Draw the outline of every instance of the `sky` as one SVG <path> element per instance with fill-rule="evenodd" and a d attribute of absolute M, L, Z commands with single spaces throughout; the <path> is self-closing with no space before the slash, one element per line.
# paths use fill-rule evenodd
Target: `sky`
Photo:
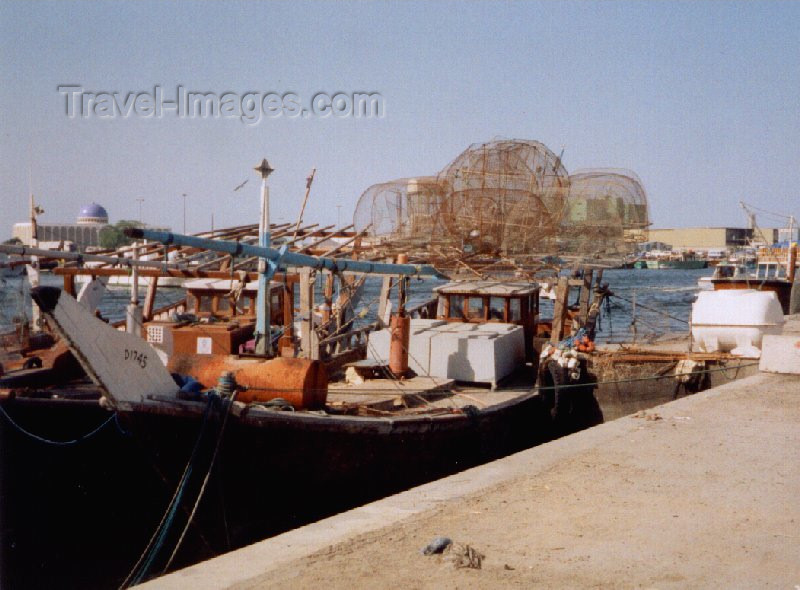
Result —
<path fill-rule="evenodd" d="M 39 222 L 73 222 L 82 206 L 94 200 L 107 208 L 112 222 L 140 217 L 146 223 L 182 230 L 185 193 L 187 232 L 219 227 L 258 222 L 260 180 L 253 168 L 265 157 L 276 171 L 269 177 L 272 222 L 296 222 L 310 170 L 317 170 L 304 220 L 322 223 L 348 223 L 360 195 L 372 184 L 404 177 L 435 174 L 471 144 L 506 138 L 538 140 L 562 157 L 568 172 L 591 167 L 632 169 L 644 181 L 653 227 L 746 226 L 739 200 L 778 214 L 800 215 L 800 2 L 366 2 L 184 3 L 162 2 L 20 3 L 0 1 L 0 238 L 11 236 L 11 224 L 27 219 L 29 191 L 46 210 Z M 314 96 L 376 92 L 382 102 L 381 117 L 301 115 L 290 107 L 251 123 L 236 113 L 248 93 L 288 95 L 309 112 Z M 217 117 L 182 115 L 167 105 L 157 117 L 147 105 L 157 86 L 164 101 L 177 100 L 180 90 L 230 96 L 229 111 Z M 122 107 L 110 111 L 99 93 L 115 93 Z M 760 216 L 761 225 L 781 225 L 781 218 Z M 76 100 L 69 117 L 67 99 Z"/>

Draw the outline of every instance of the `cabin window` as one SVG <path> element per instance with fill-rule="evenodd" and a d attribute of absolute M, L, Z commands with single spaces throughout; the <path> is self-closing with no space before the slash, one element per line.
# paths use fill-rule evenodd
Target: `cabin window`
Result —
<path fill-rule="evenodd" d="M 481 297 L 470 297 L 468 300 L 468 319 L 473 320 L 483 320 L 485 316 L 484 311 L 484 299 Z"/>
<path fill-rule="evenodd" d="M 192 293 L 188 293 L 186 297 L 186 309 L 196 311 L 197 309 L 197 299 Z"/>
<path fill-rule="evenodd" d="M 513 323 L 521 321 L 521 302 L 519 298 L 511 298 L 509 301 L 509 316 L 508 321 Z"/>
<path fill-rule="evenodd" d="M 274 309 L 280 309 L 281 305 L 281 301 L 280 294 L 276 292 L 273 292 L 271 298 L 271 308 Z"/>
<path fill-rule="evenodd" d="M 493 320 L 504 321 L 505 311 L 505 299 L 500 297 L 490 297 L 489 312 L 489 320 Z"/>
<path fill-rule="evenodd" d="M 209 296 L 199 296 L 198 298 L 197 311 L 202 312 L 212 312 L 212 298 Z"/>
<path fill-rule="evenodd" d="M 227 296 L 220 296 L 217 300 L 217 312 L 226 312 L 230 311 L 230 301 Z"/>
<path fill-rule="evenodd" d="M 451 295 L 449 298 L 450 305 L 449 306 L 449 318 L 456 318 L 460 319 L 464 317 L 464 296 L 460 295 Z"/>

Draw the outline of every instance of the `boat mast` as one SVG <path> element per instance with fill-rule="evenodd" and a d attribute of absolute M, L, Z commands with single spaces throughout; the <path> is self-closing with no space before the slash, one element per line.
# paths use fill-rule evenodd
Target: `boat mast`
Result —
<path fill-rule="evenodd" d="M 37 215 L 43 213 L 43 209 L 35 205 L 32 189 L 29 186 L 29 209 L 31 229 L 31 240 L 30 245 L 35 248 L 38 248 L 38 232 Z M 39 260 L 38 256 L 31 256 L 30 263 L 27 268 L 28 279 L 30 287 L 34 288 L 39 286 Z M 37 305 L 31 305 L 31 328 L 33 332 L 41 331 L 43 327 L 41 315 L 40 311 Z M 29 179 L 29 185 L 33 182 Z"/>
<path fill-rule="evenodd" d="M 256 354 L 268 356 L 272 356 L 272 346 L 270 330 L 271 297 L 270 290 L 270 280 L 275 270 L 276 266 L 265 258 L 261 257 L 258 263 L 258 269 L 259 275 L 257 301 L 257 314 L 255 332 L 255 350 Z M 269 249 L 271 244 L 270 235 L 269 204 L 269 191 L 266 178 L 274 171 L 265 158 L 255 169 L 261 176 L 262 180 L 261 189 L 261 212 L 259 224 L 259 248 Z"/>

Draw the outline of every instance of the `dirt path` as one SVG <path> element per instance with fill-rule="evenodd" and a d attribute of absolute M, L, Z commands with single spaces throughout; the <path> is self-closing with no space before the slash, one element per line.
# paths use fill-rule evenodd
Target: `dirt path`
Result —
<path fill-rule="evenodd" d="M 234 588 L 242 590 L 281 588 L 337 589 L 384 588 L 789 588 L 800 583 L 800 377 L 758 375 L 520 453 L 508 458 L 301 529 L 174 574 L 152 584 L 152 588 Z M 446 555 L 423 556 L 419 550 L 442 534 L 485 555 L 481 569 L 456 569 Z M 418 506 L 433 506 L 414 514 Z"/>
<path fill-rule="evenodd" d="M 544 472 L 524 476 L 424 514 L 402 524 L 361 536 L 301 560 L 294 561 L 236 588 L 242 590 L 269 588 L 509 588 L 600 587 L 604 588 L 765 587 L 793 588 L 800 580 L 800 381 L 779 377 L 782 386 L 794 380 L 795 392 L 783 387 L 744 390 L 706 403 L 672 404 L 633 419 L 629 431 L 602 447 L 584 452 Z M 486 556 L 481 569 L 455 569 L 446 557 L 420 555 L 420 549 L 439 534 L 472 546 Z"/>

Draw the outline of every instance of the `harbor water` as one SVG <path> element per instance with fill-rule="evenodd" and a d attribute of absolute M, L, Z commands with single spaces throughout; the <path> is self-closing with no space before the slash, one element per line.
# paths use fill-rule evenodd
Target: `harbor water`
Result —
<path fill-rule="evenodd" d="M 614 294 L 602 311 L 597 340 L 604 342 L 632 341 L 635 332 L 636 338 L 645 340 L 666 333 L 687 333 L 691 310 L 691 306 L 696 297 L 699 278 L 712 275 L 713 269 L 682 270 L 662 269 L 614 269 L 605 271 L 603 279 Z M 0 279 L 0 333 L 12 329 L 14 317 L 23 314 L 30 317 L 30 307 L 25 307 L 26 277 Z M 113 322 L 124 319 L 124 310 L 130 299 L 130 287 L 111 285 L 108 289 L 99 308 L 103 317 Z M 369 310 L 361 321 L 374 321 L 381 284 L 381 278 L 371 277 L 367 282 L 359 309 L 369 305 Z M 431 288 L 444 283 L 433 279 L 411 280 L 409 307 L 431 298 Z M 183 298 L 183 290 L 174 288 L 162 288 L 157 291 L 156 308 Z M 61 286 L 61 277 L 44 274 L 42 284 Z M 552 302 L 542 297 L 541 312 L 544 317 L 552 315 Z M 145 291 L 144 287 L 140 291 L 140 301 L 144 299 Z"/>

